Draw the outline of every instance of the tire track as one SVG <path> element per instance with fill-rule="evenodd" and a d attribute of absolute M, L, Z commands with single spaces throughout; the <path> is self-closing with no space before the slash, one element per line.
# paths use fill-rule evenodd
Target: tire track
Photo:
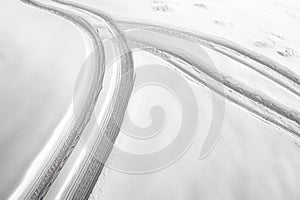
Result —
<path fill-rule="evenodd" d="M 131 22 L 123 21 L 116 21 L 119 26 L 125 30 L 130 29 L 145 29 L 165 34 L 190 41 L 199 43 L 199 44 L 218 52 L 249 67 L 254 70 L 290 91 L 300 97 L 300 77 L 296 74 L 284 66 L 277 62 L 265 56 L 254 51 L 248 49 L 228 40 L 214 36 L 198 32 L 194 32 L 192 31 L 188 32 L 184 31 L 177 27 L 164 26 L 146 23 Z"/>
<path fill-rule="evenodd" d="M 107 28 L 111 30 L 111 37 L 114 38 L 116 45 L 120 55 L 121 64 L 118 76 L 119 82 L 114 92 L 112 102 L 109 107 L 106 115 L 104 119 L 104 124 L 101 125 L 98 137 L 94 144 L 90 153 L 83 160 L 78 173 L 73 177 L 74 181 L 68 188 L 66 192 L 64 198 L 69 199 L 87 199 L 90 195 L 101 173 L 105 163 L 113 147 L 114 142 L 119 132 L 120 126 L 122 123 L 133 85 L 133 62 L 131 52 L 127 44 L 126 39 L 110 17 L 101 13 L 94 14 L 95 19 L 100 18 L 107 23 Z M 57 2 L 80 9 L 80 7 L 75 4 L 54 0 Z"/>
<path fill-rule="evenodd" d="M 90 87 L 81 100 L 82 104 L 78 109 L 76 115 L 70 123 L 69 127 L 62 140 L 56 146 L 55 152 L 47 158 L 46 163 L 42 163 L 40 171 L 36 172 L 37 176 L 32 179 L 29 184 L 25 185 L 21 183 L 18 189 L 23 191 L 12 195 L 11 198 L 24 199 L 42 199 L 57 176 L 76 145 L 83 130 L 89 121 L 102 86 L 103 75 L 105 59 L 103 53 L 103 47 L 100 39 L 96 32 L 88 21 L 79 16 L 75 16 L 67 11 L 50 4 L 42 3 L 32 0 L 21 0 L 25 3 L 38 8 L 48 11 L 64 18 L 70 21 L 88 33 L 90 39 L 96 54 L 92 61 L 93 76 L 90 81 Z"/>

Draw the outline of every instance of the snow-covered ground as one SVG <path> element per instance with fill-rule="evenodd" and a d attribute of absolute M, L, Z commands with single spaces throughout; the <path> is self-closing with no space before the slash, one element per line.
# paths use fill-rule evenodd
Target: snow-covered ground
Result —
<path fill-rule="evenodd" d="M 65 114 L 68 108 L 73 95 L 73 87 L 79 70 L 85 58 L 85 46 L 80 32 L 72 25 L 68 22 L 53 15 L 28 6 L 20 1 L 0 1 L 0 79 L 0 148 L 1 151 L 0 156 L 0 199 L 6 199 L 11 192 L 13 192 L 24 176 L 31 163 L 47 142 L 59 122 Z"/>
<path fill-rule="evenodd" d="M 124 173 L 107 168 L 95 187 L 91 199 L 298 199 L 300 195 L 298 188 L 300 176 L 298 172 L 300 165 L 298 157 L 300 152 L 299 145 L 293 140 L 285 136 L 285 132 L 269 124 L 264 123 L 250 113 L 230 102 L 226 103 L 226 116 L 223 129 L 222 136 L 212 153 L 205 160 L 198 160 L 203 140 L 203 134 L 207 120 L 212 111 L 206 107 L 210 104 L 209 93 L 205 92 L 206 89 L 196 86 L 195 90 L 201 112 L 198 136 L 192 146 L 182 158 L 169 167 L 157 172 L 141 175 Z M 121 20 L 131 20 L 153 22 L 181 27 L 215 35 L 235 42 L 247 48 L 260 53 L 284 65 L 296 73 L 300 75 L 299 39 L 300 27 L 300 4 L 296 1 L 217 1 L 128 1 L 124 3 L 117 1 L 85 1 Z M 300 110 L 299 97 L 287 93 L 272 82 L 265 79 L 246 67 L 209 50 L 205 49 L 219 71 L 227 73 L 257 90 L 261 91 L 288 106 L 298 111 Z"/>
<path fill-rule="evenodd" d="M 300 184 L 300 145 L 293 139 L 287 136 L 285 131 L 263 121 L 247 111 L 231 102 L 226 101 L 226 114 L 221 137 L 215 148 L 207 158 L 200 160 L 199 156 L 205 133 L 209 127 L 212 114 L 211 92 L 206 88 L 191 83 L 196 96 L 200 115 L 197 136 L 192 145 L 182 157 L 167 168 L 148 174 L 134 174 L 119 172 L 109 168 L 105 169 L 91 195 L 91 199 L 211 199 L 300 199 L 300 192 L 298 188 Z M 85 47 L 78 29 L 54 15 L 28 6 L 21 2 L 1 1 L 0 6 L 0 73 L 0 120 L 0 161 L 0 199 L 6 199 L 19 183 L 32 161 L 37 155 L 66 111 L 72 98 L 73 86 L 79 69 L 85 58 Z M 263 1 L 237 0 L 205 0 L 201 1 L 181 0 L 130 0 L 126 1 L 114 0 L 82 0 L 78 2 L 98 8 L 110 14 L 114 19 L 152 22 L 161 24 L 172 25 L 221 37 L 232 41 L 275 60 L 300 76 L 300 52 L 300 3 L 296 0 L 284 1 L 267 0 Z M 300 112 L 300 98 L 291 94 L 248 68 L 207 48 L 203 48 L 220 72 L 228 74 L 251 87 L 268 95 L 290 108 Z M 112 154 L 112 164 L 117 156 Z M 125 148 L 120 138 L 119 145 Z M 126 149 L 137 149 L 133 145 Z M 49 194 L 49 199 L 56 195 Z"/>

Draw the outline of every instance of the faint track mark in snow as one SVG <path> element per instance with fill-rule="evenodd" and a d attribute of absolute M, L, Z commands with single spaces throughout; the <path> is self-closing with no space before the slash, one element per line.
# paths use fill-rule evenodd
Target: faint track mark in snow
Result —
<path fill-rule="evenodd" d="M 272 36 L 282 40 L 285 40 L 284 37 L 278 34 L 272 32 L 268 33 Z"/>
<path fill-rule="evenodd" d="M 269 48 L 276 53 L 281 56 L 286 58 L 297 57 L 298 55 L 297 51 L 290 47 L 288 47 L 283 36 L 272 32 L 270 32 L 266 37 L 267 41 L 259 40 L 254 42 L 253 45 L 259 48 Z"/>
<path fill-rule="evenodd" d="M 206 4 L 202 3 L 195 3 L 194 6 L 200 8 L 204 9 L 208 9 L 208 6 Z"/>
<path fill-rule="evenodd" d="M 152 7 L 152 8 L 154 11 L 165 12 L 169 12 L 173 11 L 173 10 L 168 2 L 164 0 L 153 0 Z"/>
<path fill-rule="evenodd" d="M 263 48 L 268 47 L 271 46 L 266 42 L 261 41 L 257 41 L 253 43 L 254 45 L 255 46 L 260 48 L 265 47 Z"/>
<path fill-rule="evenodd" d="M 292 57 L 297 56 L 297 53 L 294 49 L 287 47 L 283 48 L 282 50 L 278 50 L 277 53 L 282 56 L 285 57 Z"/>
<path fill-rule="evenodd" d="M 228 22 L 221 20 L 214 20 L 213 23 L 217 25 L 225 27 L 230 27 L 234 25 L 230 22 Z"/>

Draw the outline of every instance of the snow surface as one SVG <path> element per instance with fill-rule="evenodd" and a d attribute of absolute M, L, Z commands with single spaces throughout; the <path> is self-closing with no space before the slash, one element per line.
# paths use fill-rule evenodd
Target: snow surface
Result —
<path fill-rule="evenodd" d="M 198 103 L 200 113 L 197 137 L 187 152 L 171 166 L 153 173 L 139 175 L 124 173 L 108 168 L 102 174 L 90 198 L 95 199 L 242 199 L 300 199 L 300 191 L 298 187 L 300 183 L 300 148 L 297 140 L 287 136 L 287 132 L 263 121 L 251 113 L 229 101 L 226 102 L 226 115 L 220 140 L 213 151 L 207 158 L 200 160 L 199 155 L 205 134 L 209 127 L 212 114 L 211 92 L 205 87 L 192 84 Z M 0 2 L 0 20 L 2 25 L 0 29 L 0 69 L 1 93 L 0 132 L 1 164 L 0 199 L 7 198 L 15 189 L 33 160 L 38 154 L 67 109 L 72 96 L 72 91 L 78 70 L 85 58 L 85 48 L 80 33 L 66 21 L 43 11 L 31 8 L 20 2 Z M 150 22 L 181 27 L 183 29 L 197 31 L 227 39 L 276 61 L 300 76 L 300 40 L 300 4 L 297 0 L 283 1 L 267 0 L 263 1 L 237 0 L 205 0 L 201 1 L 181 0 L 130 0 L 126 1 L 114 0 L 85 0 L 80 2 L 108 12 L 116 19 L 126 21 Z M 220 72 L 225 73 L 254 89 L 270 96 L 281 104 L 296 111 L 300 111 L 299 96 L 294 95 L 241 64 L 204 47 L 206 52 Z M 54 198 L 56 194 L 49 194 L 48 199 Z M 121 147 L 123 141 L 121 136 L 118 142 Z"/>

